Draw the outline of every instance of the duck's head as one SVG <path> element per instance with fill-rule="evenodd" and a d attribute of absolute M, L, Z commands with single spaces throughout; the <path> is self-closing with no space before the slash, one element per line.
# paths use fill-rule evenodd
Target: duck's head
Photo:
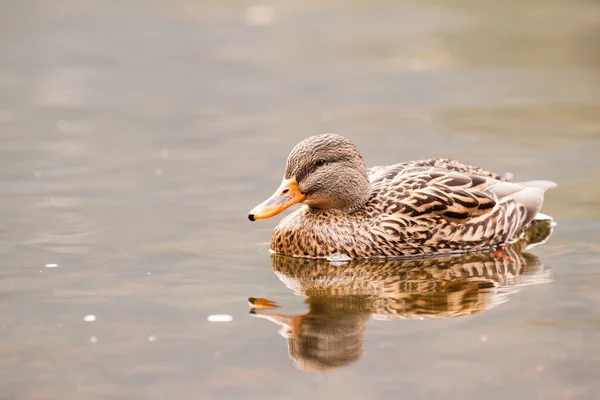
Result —
<path fill-rule="evenodd" d="M 335 209 L 347 212 L 353 211 L 361 207 L 369 200 L 371 193 L 371 188 L 364 162 L 356 147 L 347 139 L 339 135 L 331 134 L 324 134 L 307 138 L 295 146 L 288 157 L 284 177 L 281 185 L 271 197 L 250 211 L 248 218 L 252 221 L 271 217 L 300 202 L 316 209 Z"/>

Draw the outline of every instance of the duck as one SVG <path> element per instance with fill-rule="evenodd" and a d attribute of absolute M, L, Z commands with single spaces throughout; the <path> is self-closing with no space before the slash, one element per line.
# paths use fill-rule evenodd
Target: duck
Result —
<path fill-rule="evenodd" d="M 287 159 L 282 183 L 272 196 L 252 209 L 248 215 L 250 221 L 270 218 L 299 203 L 304 205 L 281 220 L 274 230 L 270 242 L 270 250 L 274 253 L 297 257 L 341 259 L 398 258 L 478 251 L 503 246 L 519 239 L 528 225 L 537 218 L 551 218 L 540 213 L 546 190 L 556 187 L 554 182 L 543 180 L 520 182 L 510 182 L 501 175 L 455 160 L 443 158 L 402 162 L 394 165 L 367 167 L 358 149 L 349 139 L 337 134 L 321 134 L 305 138 L 292 149 Z"/>

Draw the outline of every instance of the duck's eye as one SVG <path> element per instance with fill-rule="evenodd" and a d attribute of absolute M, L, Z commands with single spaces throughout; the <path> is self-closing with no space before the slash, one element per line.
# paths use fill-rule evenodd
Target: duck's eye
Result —
<path fill-rule="evenodd" d="M 316 166 L 320 166 L 324 165 L 326 161 L 322 159 L 318 159 L 320 160 L 317 160 L 315 164 Z"/>

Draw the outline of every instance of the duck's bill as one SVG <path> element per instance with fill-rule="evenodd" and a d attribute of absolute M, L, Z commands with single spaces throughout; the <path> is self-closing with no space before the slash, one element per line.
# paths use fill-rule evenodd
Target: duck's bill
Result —
<path fill-rule="evenodd" d="M 248 216 L 251 221 L 268 218 L 278 214 L 290 207 L 304 200 L 307 197 L 299 191 L 295 177 L 288 180 L 284 179 L 281 185 L 271 197 L 250 211 Z"/>

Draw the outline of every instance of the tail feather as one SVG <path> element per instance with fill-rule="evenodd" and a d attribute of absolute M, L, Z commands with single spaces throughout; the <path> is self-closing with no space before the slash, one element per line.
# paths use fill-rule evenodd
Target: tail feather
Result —
<path fill-rule="evenodd" d="M 558 186 L 554 182 L 542 180 L 519 182 L 502 182 L 496 185 L 492 186 L 489 190 L 497 196 L 501 200 L 505 201 L 512 200 L 524 206 L 526 210 L 526 214 L 522 225 L 525 226 L 535 219 L 541 209 L 543 203 L 545 191 Z"/>
<path fill-rule="evenodd" d="M 545 191 L 554 188 L 558 185 L 554 182 L 546 180 L 535 180 L 533 181 L 519 182 L 514 184 L 519 185 L 525 187 L 533 187 L 541 189 Z"/>
<path fill-rule="evenodd" d="M 527 212 L 526 217 L 523 225 L 526 225 L 533 221 L 539 213 L 543 204 L 545 191 L 554 188 L 558 185 L 552 181 L 538 180 L 536 181 L 529 181 L 520 183 L 524 188 L 523 190 L 514 194 L 513 197 L 516 202 L 525 205 Z"/>

